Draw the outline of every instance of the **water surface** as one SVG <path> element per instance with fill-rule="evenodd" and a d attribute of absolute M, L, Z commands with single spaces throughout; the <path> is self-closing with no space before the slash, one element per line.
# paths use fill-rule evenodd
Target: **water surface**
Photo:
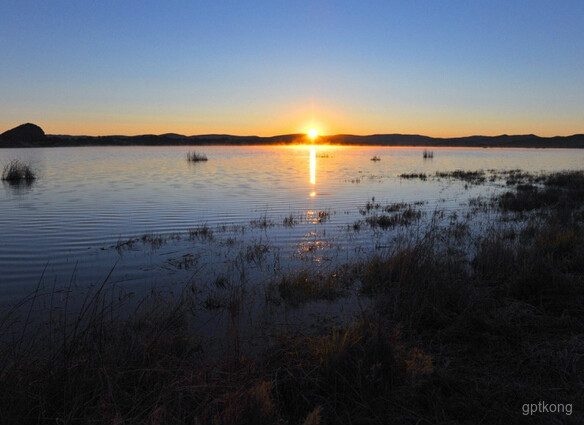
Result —
<path fill-rule="evenodd" d="M 434 175 L 436 171 L 520 169 L 533 172 L 579 169 L 584 162 L 584 152 L 580 150 L 492 149 L 434 148 L 434 159 L 423 160 L 423 148 L 384 147 L 289 146 L 196 147 L 210 159 L 195 164 L 186 162 L 187 146 L 175 147 L 101 147 L 14 149 L 0 149 L 0 165 L 14 159 L 30 161 L 40 174 L 38 180 L 29 187 L 0 186 L 0 302 L 14 299 L 33 290 L 39 281 L 48 286 L 63 287 L 72 283 L 80 287 L 101 281 L 113 269 L 111 280 L 128 288 L 147 288 L 174 282 L 187 282 L 195 275 L 201 279 L 238 272 L 237 257 L 246 254 L 249 269 L 263 272 L 264 279 L 292 268 L 328 266 L 374 251 L 390 241 L 386 233 L 363 225 L 356 232 L 352 224 L 364 220 L 360 210 L 373 199 L 382 205 L 400 202 L 417 203 L 416 208 L 428 214 L 438 208 L 453 211 L 461 210 L 470 198 L 500 190 L 504 183 L 498 181 L 475 186 L 446 179 L 408 180 L 398 177 L 404 173 L 424 173 Z M 214 234 L 212 240 L 191 231 L 207 228 Z M 250 245 L 263 249 L 258 259 L 247 250 Z M 381 161 L 370 161 L 375 154 Z"/>

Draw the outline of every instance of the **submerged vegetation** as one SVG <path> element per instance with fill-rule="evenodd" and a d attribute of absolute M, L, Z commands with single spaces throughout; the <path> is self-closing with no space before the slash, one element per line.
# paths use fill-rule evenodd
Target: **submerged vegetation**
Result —
<path fill-rule="evenodd" d="M 188 162 L 201 162 L 208 161 L 208 160 L 207 156 L 203 153 L 202 153 L 195 151 L 188 151 L 186 157 Z"/>
<path fill-rule="evenodd" d="M 282 327 L 275 333 L 255 343 L 255 350 L 245 351 L 242 341 L 246 338 L 236 324 L 241 317 L 248 282 L 218 274 L 212 281 L 212 291 L 201 297 L 194 283 L 169 297 L 152 293 L 136 304 L 132 314 L 121 313 L 129 300 L 105 282 L 87 293 L 80 308 L 50 311 L 46 322 L 34 326 L 29 317 L 34 305 L 49 304 L 70 292 L 45 294 L 38 289 L 16 309 L 0 319 L 0 423 L 171 423 L 263 424 L 542 423 L 578 423 L 583 416 L 584 335 L 584 172 L 569 172 L 529 177 L 517 175 L 515 187 L 505 186 L 486 203 L 506 220 L 494 221 L 483 231 L 472 233 L 466 223 L 452 219 L 446 226 L 434 223 L 405 239 L 398 239 L 382 252 L 337 267 L 289 271 L 258 287 L 265 289 L 265 310 L 278 303 L 291 307 L 352 296 L 357 304 L 366 297 L 370 302 L 340 326 L 320 323 L 293 329 Z M 396 202 L 384 206 L 373 198 L 360 210 L 371 228 L 419 222 L 423 213 L 412 204 Z M 216 349 L 197 325 L 203 311 L 224 312 L 227 342 Z M 259 267 L 271 250 L 260 240 L 243 251 L 242 259 Z M 523 405 L 543 401 L 563 404 L 562 412 L 526 415 Z M 204 224 L 188 232 L 192 239 L 209 239 L 213 232 Z M 483 182 L 481 173 L 452 174 L 439 177 Z M 262 229 L 274 225 L 265 215 L 249 225 Z M 159 236 L 146 234 L 142 243 L 159 244 Z M 300 220 L 291 214 L 281 225 L 292 226 Z M 327 210 L 314 214 L 321 219 L 331 219 Z M 188 257 L 183 266 L 195 264 L 197 259 Z"/>
<path fill-rule="evenodd" d="M 7 183 L 16 185 L 23 184 L 32 184 L 37 178 L 37 173 L 35 172 L 30 164 L 24 163 L 18 160 L 13 160 L 4 166 L 2 173 L 1 179 Z"/>

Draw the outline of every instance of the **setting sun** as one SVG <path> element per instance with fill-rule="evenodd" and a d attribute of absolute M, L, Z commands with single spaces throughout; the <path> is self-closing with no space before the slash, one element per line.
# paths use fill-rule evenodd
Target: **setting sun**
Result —
<path fill-rule="evenodd" d="M 310 138 L 314 140 L 318 135 L 318 131 L 314 128 L 310 128 L 307 133 Z"/>

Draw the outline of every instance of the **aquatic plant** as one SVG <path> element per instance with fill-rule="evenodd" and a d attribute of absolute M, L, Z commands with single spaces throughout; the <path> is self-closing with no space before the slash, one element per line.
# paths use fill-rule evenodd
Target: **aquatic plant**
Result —
<path fill-rule="evenodd" d="M 203 153 L 200 153 L 196 151 L 189 151 L 186 156 L 188 162 L 203 162 L 208 160 L 207 156 Z"/>
<path fill-rule="evenodd" d="M 37 178 L 37 173 L 33 170 L 31 165 L 22 162 L 18 160 L 13 160 L 4 166 L 1 178 L 4 182 L 5 181 L 10 184 L 32 184 Z"/>
<path fill-rule="evenodd" d="M 154 249 L 160 248 L 166 241 L 165 237 L 161 235 L 152 233 L 147 233 L 143 235 L 142 234 L 141 240 L 143 244 L 147 244 L 149 245 Z"/>
<path fill-rule="evenodd" d="M 299 223 L 299 222 L 298 218 L 293 215 L 291 212 L 290 215 L 286 217 L 284 217 L 283 222 L 283 226 L 288 227 L 293 227 Z"/>
<path fill-rule="evenodd" d="M 385 214 L 375 214 L 366 218 L 365 221 L 373 228 L 379 227 L 384 230 L 390 228 L 400 225 L 401 226 L 408 226 L 421 218 L 422 212 L 411 207 L 409 207 L 403 211 L 391 215 Z"/>
<path fill-rule="evenodd" d="M 424 173 L 403 173 L 399 175 L 400 178 L 405 179 L 416 179 L 425 180 L 427 179 L 427 175 Z"/>
<path fill-rule="evenodd" d="M 484 171 L 480 170 L 476 171 L 458 170 L 454 170 L 456 171 L 444 172 L 437 171 L 435 175 L 440 178 L 448 178 L 465 181 L 466 182 L 476 184 L 484 183 L 486 179 L 486 175 Z"/>
<path fill-rule="evenodd" d="M 381 160 L 382 159 L 378 156 L 376 155 L 372 157 L 371 160 L 372 161 L 376 162 Z"/>
<path fill-rule="evenodd" d="M 330 211 L 321 210 L 323 211 L 318 211 L 316 221 L 319 223 L 325 222 L 329 220 L 330 220 Z"/>
<path fill-rule="evenodd" d="M 213 230 L 205 223 L 203 224 L 198 226 L 194 228 L 189 229 L 188 233 L 191 240 L 192 239 L 199 238 L 203 240 L 212 240 L 213 238 Z"/>
<path fill-rule="evenodd" d="M 296 305 L 310 301 L 325 299 L 331 300 L 340 297 L 345 293 L 349 283 L 346 273 L 339 272 L 327 274 L 318 272 L 312 273 L 305 270 L 298 273 L 284 276 L 275 284 L 281 297 L 287 304 Z"/>
<path fill-rule="evenodd" d="M 266 229 L 270 227 L 273 227 L 275 224 L 272 220 L 267 218 L 267 213 L 263 213 L 259 218 L 250 220 L 250 225 L 253 229 L 254 228 Z"/>
<path fill-rule="evenodd" d="M 257 265 L 261 265 L 264 255 L 270 251 L 269 245 L 259 240 L 248 246 L 247 245 L 245 256 L 247 262 L 253 262 L 257 264 Z"/>

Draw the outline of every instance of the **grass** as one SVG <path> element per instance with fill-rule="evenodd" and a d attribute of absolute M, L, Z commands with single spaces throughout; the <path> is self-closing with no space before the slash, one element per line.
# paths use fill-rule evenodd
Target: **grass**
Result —
<path fill-rule="evenodd" d="M 275 224 L 274 222 L 267 217 L 267 213 L 263 213 L 260 217 L 256 219 L 250 220 L 250 226 L 253 228 L 266 229 L 274 226 Z"/>
<path fill-rule="evenodd" d="M 427 175 L 424 173 L 403 173 L 398 176 L 402 179 L 414 179 L 427 180 Z"/>
<path fill-rule="evenodd" d="M 370 225 L 373 228 L 379 227 L 384 230 L 398 226 L 408 226 L 419 220 L 422 216 L 422 212 L 411 207 L 409 207 L 402 211 L 391 215 L 387 214 L 375 214 L 370 216 L 365 219 L 366 223 Z"/>
<path fill-rule="evenodd" d="M 423 153 L 423 158 L 426 159 L 432 159 L 434 156 L 434 152 L 432 151 L 424 150 Z"/>
<path fill-rule="evenodd" d="M 5 181 L 10 184 L 32 184 L 37 178 L 37 173 L 33 170 L 31 165 L 22 162 L 18 160 L 13 160 L 4 166 L 1 178 L 4 182 Z"/>
<path fill-rule="evenodd" d="M 201 162 L 208 161 L 207 157 L 204 153 L 200 153 L 196 151 L 191 151 L 187 152 L 186 157 L 188 162 Z"/>
<path fill-rule="evenodd" d="M 203 224 L 198 226 L 194 228 L 189 229 L 188 234 L 189 232 L 189 239 L 193 239 L 197 238 L 203 240 L 212 240 L 213 238 L 213 230 L 205 223 Z"/>
<path fill-rule="evenodd" d="M 220 274 L 213 280 L 216 291 L 202 298 L 188 288 L 173 297 L 149 295 L 128 316 L 126 298 L 112 295 L 107 279 L 88 293 L 79 309 L 61 308 L 37 328 L 29 319 L 34 306 L 52 303 L 52 298 L 64 295 L 38 288 L 19 308 L 0 320 L 0 423 L 43 424 L 107 423 L 168 424 L 195 423 L 241 424 L 345 424 L 582 423 L 584 390 L 584 221 L 579 174 L 568 177 L 559 174 L 543 177 L 536 189 L 515 187 L 514 196 L 525 193 L 545 201 L 517 200 L 518 204 L 532 202 L 529 208 L 505 209 L 506 191 L 491 204 L 504 213 L 530 212 L 530 216 L 511 227 L 495 223 L 475 236 L 459 221 L 447 228 L 436 225 L 396 244 L 382 253 L 335 269 L 284 273 L 270 284 L 288 308 L 316 301 L 331 300 L 355 291 L 371 300 L 370 307 L 342 325 L 321 324 L 278 333 L 259 342 L 255 352 L 249 354 L 235 344 L 215 351 L 195 325 L 204 307 L 218 314 L 226 308 L 234 316 L 240 304 L 242 285 Z M 571 406 L 564 413 L 523 414 L 523 405 L 543 401 Z M 257 252 L 249 251 L 252 262 L 266 253 L 259 243 Z M 548 190 L 557 192 L 557 198 L 548 202 Z M 396 208 L 397 215 L 409 207 Z"/>
<path fill-rule="evenodd" d="M 299 220 L 291 213 L 290 212 L 289 216 L 284 217 L 283 222 L 283 226 L 288 227 L 293 227 L 299 223 Z"/>
<path fill-rule="evenodd" d="M 298 273 L 292 273 L 283 277 L 275 284 L 282 299 L 287 303 L 296 306 L 305 302 L 325 299 L 332 300 L 346 294 L 351 276 L 346 269 L 341 268 L 341 270 L 331 273 L 326 274 L 318 272 L 314 273 L 310 273 L 307 271 L 302 271 Z"/>
<path fill-rule="evenodd" d="M 381 160 L 381 158 L 379 156 L 375 155 L 371 158 L 371 162 L 372 161 L 376 162 Z"/>
<path fill-rule="evenodd" d="M 464 181 L 468 183 L 479 184 L 486 182 L 486 174 L 483 170 L 474 171 L 458 170 L 448 172 L 436 172 L 436 177 L 442 178 L 446 178 Z"/>

